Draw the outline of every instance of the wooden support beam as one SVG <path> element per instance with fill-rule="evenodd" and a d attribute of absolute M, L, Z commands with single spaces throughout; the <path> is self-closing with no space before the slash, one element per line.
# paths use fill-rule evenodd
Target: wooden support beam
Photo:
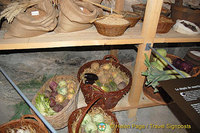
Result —
<path fill-rule="evenodd" d="M 144 40 L 143 44 L 140 44 L 138 48 L 138 53 L 136 58 L 136 62 L 134 70 L 132 84 L 133 84 L 130 91 L 128 100 L 130 105 L 138 106 L 140 99 L 140 97 L 142 93 L 143 85 L 145 77 L 143 76 L 141 76 L 141 72 L 145 71 L 146 70 L 146 66 L 144 65 L 145 55 L 144 57 L 145 52 L 149 57 L 151 53 L 150 49 L 149 51 L 145 51 L 146 45 L 147 43 L 151 43 L 152 45 L 150 46 L 153 46 L 153 43 L 156 32 L 157 26 L 159 19 L 162 6 L 163 2 L 163 0 L 148 0 L 147 2 L 145 14 L 142 31 L 142 35 L 144 39 Z M 132 118 L 136 116 L 137 109 L 133 109 L 129 110 L 129 118 Z"/>
<path fill-rule="evenodd" d="M 115 9 L 118 11 L 123 11 L 124 10 L 124 6 L 125 0 L 115 0 Z"/>

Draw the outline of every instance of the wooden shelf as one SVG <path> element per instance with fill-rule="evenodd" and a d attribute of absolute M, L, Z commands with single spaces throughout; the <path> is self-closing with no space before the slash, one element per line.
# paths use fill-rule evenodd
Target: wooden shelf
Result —
<path fill-rule="evenodd" d="M 42 35 L 36 37 L 24 38 L 3 39 L 0 39 L 0 50 L 24 49 L 41 48 L 65 47 L 88 46 L 109 45 L 133 44 L 138 44 L 143 42 L 143 38 L 141 36 L 141 30 L 142 26 L 139 22 L 135 27 L 131 28 L 128 28 L 124 34 L 124 35 L 117 37 L 107 37 L 99 34 L 94 26 L 88 29 L 80 31 L 67 33 L 61 33 L 57 34 L 53 32 Z"/>

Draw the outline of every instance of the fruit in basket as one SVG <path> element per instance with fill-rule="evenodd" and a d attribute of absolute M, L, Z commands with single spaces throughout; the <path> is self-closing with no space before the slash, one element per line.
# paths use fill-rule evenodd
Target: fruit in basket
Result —
<path fill-rule="evenodd" d="M 64 101 L 65 97 L 61 94 L 57 94 L 55 97 L 55 101 L 58 103 L 62 103 Z"/>
<path fill-rule="evenodd" d="M 51 81 L 49 85 L 49 87 L 52 91 L 56 91 L 56 89 L 58 85 L 55 81 Z"/>
<path fill-rule="evenodd" d="M 189 72 L 193 69 L 193 65 L 190 63 L 186 61 L 184 61 L 178 58 L 175 58 L 177 59 L 173 60 L 173 65 L 177 68 L 188 73 L 191 73 Z"/>
<path fill-rule="evenodd" d="M 61 89 L 63 86 L 63 88 L 67 86 L 67 85 L 66 81 L 63 80 L 58 83 L 58 84 Z"/>
<path fill-rule="evenodd" d="M 92 119 L 90 115 L 88 114 L 86 114 L 81 124 L 83 126 L 87 125 L 88 123 L 92 122 Z"/>
<path fill-rule="evenodd" d="M 100 123 L 104 122 L 104 119 L 103 114 L 97 114 L 92 117 L 92 121 L 97 125 Z"/>
<path fill-rule="evenodd" d="M 58 91 L 58 93 L 62 95 L 66 95 L 68 90 L 67 88 L 59 88 Z"/>

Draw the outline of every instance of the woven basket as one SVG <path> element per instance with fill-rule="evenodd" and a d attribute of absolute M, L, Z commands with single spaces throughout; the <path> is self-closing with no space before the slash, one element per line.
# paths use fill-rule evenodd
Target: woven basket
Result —
<path fill-rule="evenodd" d="M 163 90 L 161 87 L 157 87 L 159 88 L 159 93 L 154 93 L 154 89 L 150 86 L 149 87 L 144 85 L 143 87 L 143 91 L 144 95 L 153 101 L 157 103 L 162 104 L 170 103 L 172 100 L 166 92 L 164 91 Z M 193 67 L 192 71 L 190 73 L 191 76 L 194 77 L 198 76 L 200 73 L 200 66 L 196 67 Z M 167 54 L 167 58 L 168 56 L 172 61 L 178 58 L 182 60 L 183 60 L 183 59 L 177 56 L 171 54 Z"/>
<path fill-rule="evenodd" d="M 81 83 L 80 85 L 82 93 L 83 93 L 85 100 L 85 101 L 88 105 L 95 97 L 100 96 L 103 98 L 97 102 L 96 105 L 99 106 L 100 106 L 105 109 L 109 109 L 114 108 L 120 99 L 130 90 L 132 83 L 132 75 L 130 71 L 127 68 L 120 64 L 117 58 L 111 55 L 108 55 L 104 56 L 103 60 L 96 60 L 89 62 L 85 64 L 79 69 L 77 77 L 80 83 L 80 76 L 84 71 L 84 69 L 89 68 L 90 68 L 91 64 L 95 62 L 98 62 L 100 65 L 108 63 L 112 63 L 113 66 L 118 67 L 121 71 L 126 73 L 127 77 L 129 78 L 129 82 L 127 86 L 125 88 L 118 91 L 111 92 L 97 91 L 96 91 L 92 88 L 96 86 L 87 84 L 87 85 L 82 82 Z M 107 60 L 107 58 L 111 58 L 115 60 L 113 61 Z"/>
<path fill-rule="evenodd" d="M 111 112 L 107 110 L 104 110 L 100 107 L 91 107 L 102 97 L 97 97 L 91 101 L 90 104 L 87 105 L 87 107 L 83 107 L 75 110 L 70 116 L 68 122 L 68 132 L 70 133 L 74 133 L 72 127 L 73 123 L 79 118 L 75 131 L 75 133 L 78 133 L 80 126 L 85 116 L 90 110 L 94 108 L 102 111 L 107 114 L 107 115 L 111 117 L 111 118 L 114 123 L 114 125 L 111 125 L 115 127 L 111 129 L 115 129 L 114 130 L 113 132 L 115 133 L 119 133 L 119 129 L 118 126 L 119 124 L 117 119 L 115 115 Z"/>
<path fill-rule="evenodd" d="M 0 132 L 3 133 L 7 133 L 8 128 L 9 129 L 20 128 L 22 126 L 26 126 L 30 125 L 32 127 L 30 128 L 36 129 L 34 130 L 38 133 L 48 133 L 48 130 L 47 129 L 39 118 L 35 115 L 25 115 L 23 116 L 19 119 L 17 120 L 13 120 L 9 122 L 2 125 L 0 125 Z"/>
<path fill-rule="evenodd" d="M 77 109 L 78 95 L 78 89 L 77 89 L 73 97 L 67 105 L 68 106 L 66 106 L 59 112 L 52 116 L 44 116 L 47 121 L 56 129 L 60 129 L 66 127 L 68 123 L 68 119 L 71 113 L 76 109 Z M 71 79 L 77 83 L 78 86 L 78 82 L 75 77 L 66 75 L 60 75 L 58 76 L 54 76 L 54 77 L 50 79 L 46 82 L 45 83 L 34 97 L 32 100 L 32 104 L 35 105 L 35 100 L 39 93 L 43 93 L 46 89 L 47 88 L 49 87 L 49 83 L 52 81 L 55 81 L 57 83 L 62 80 L 64 80 Z M 33 112 L 32 109 L 31 111 Z"/>
<path fill-rule="evenodd" d="M 159 22 L 158 21 L 157 33 L 165 33 L 169 32 L 169 31 L 175 23 L 176 22 L 171 21 L 173 20 L 169 18 L 164 16 L 161 16 Z"/>
<path fill-rule="evenodd" d="M 127 28 L 129 27 L 130 23 L 122 25 L 111 25 L 100 23 L 97 21 L 95 21 L 94 24 L 99 34 L 106 36 L 112 36 L 110 37 L 115 36 L 119 36 L 123 35 Z"/>
<path fill-rule="evenodd" d="M 135 13 L 127 11 L 124 11 L 123 13 L 124 19 L 128 20 L 130 24 L 129 27 L 134 27 L 136 24 L 141 18 L 141 16 Z"/>

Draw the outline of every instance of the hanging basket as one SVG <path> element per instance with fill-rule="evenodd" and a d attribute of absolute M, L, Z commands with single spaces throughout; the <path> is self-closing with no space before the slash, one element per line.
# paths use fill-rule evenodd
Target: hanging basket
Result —
<path fill-rule="evenodd" d="M 105 115 L 106 115 L 106 117 L 110 118 L 110 123 L 106 123 L 110 125 L 111 125 L 113 130 L 112 133 L 119 133 L 119 130 L 118 125 L 119 125 L 118 121 L 116 117 L 112 112 L 105 110 L 104 110 L 100 107 L 93 107 L 94 104 L 100 99 L 102 98 L 100 96 L 95 98 L 86 106 L 88 107 L 83 107 L 75 110 L 70 116 L 68 122 L 68 132 L 70 133 L 74 133 L 75 130 L 75 133 L 78 133 L 80 129 L 81 124 L 84 118 L 87 113 L 91 113 L 92 111 L 96 113 L 96 114 L 101 113 Z M 77 123 L 74 123 L 75 122 Z"/>
<path fill-rule="evenodd" d="M 131 87 L 132 83 L 132 75 L 130 71 L 127 68 L 120 64 L 117 58 L 111 55 L 108 55 L 104 56 L 103 60 L 96 60 L 89 62 L 85 64 L 79 69 L 77 77 L 80 83 L 81 90 L 84 96 L 85 100 L 85 101 L 88 105 L 95 97 L 100 96 L 103 98 L 96 103 L 97 106 L 101 106 L 104 109 L 110 109 L 115 107 L 120 99 L 127 93 L 128 93 Z M 86 68 L 90 68 L 91 64 L 93 63 L 96 62 L 100 64 L 98 65 L 107 64 L 105 63 L 110 63 L 117 68 L 119 67 L 119 68 L 122 72 L 126 73 L 127 77 L 129 78 L 129 82 L 124 89 L 118 90 L 119 91 L 106 92 L 100 89 L 98 89 L 96 86 L 92 85 L 85 84 L 82 82 L 81 81 L 80 77 L 82 73 L 83 73 Z M 108 60 L 106 59 L 108 58 L 112 58 L 113 60 L 114 61 Z M 94 91 L 93 87 L 97 88 L 97 89 L 99 90 L 95 90 Z"/>
<path fill-rule="evenodd" d="M 76 91 L 74 95 L 73 96 L 73 97 L 69 102 L 62 110 L 58 112 L 54 115 L 50 116 L 44 116 L 47 121 L 56 129 L 60 129 L 66 127 L 68 123 L 68 119 L 71 113 L 76 109 L 77 109 L 78 97 L 78 89 L 76 89 Z M 62 80 L 65 80 L 70 79 L 74 81 L 78 86 L 78 82 L 75 77 L 66 75 L 58 75 L 60 76 L 55 76 L 47 81 L 41 88 L 38 92 L 34 97 L 32 101 L 32 104 L 35 105 L 35 100 L 39 93 L 41 94 L 48 88 L 51 81 L 55 81 L 57 83 Z M 31 111 L 33 112 L 32 109 Z"/>
<path fill-rule="evenodd" d="M 36 129 L 34 130 L 38 133 L 48 133 L 48 130 L 47 129 L 39 118 L 35 115 L 26 115 L 22 116 L 20 119 L 16 120 L 13 120 L 9 122 L 2 125 L 0 125 L 0 132 L 3 133 L 7 133 L 8 129 L 21 128 L 19 127 L 26 126 L 31 126 L 32 129 Z"/>
<path fill-rule="evenodd" d="M 166 104 L 172 102 L 172 100 L 166 92 L 160 87 L 157 88 L 159 88 L 159 92 L 158 93 L 154 93 L 154 88 L 153 88 L 150 86 L 148 86 L 144 85 L 143 88 L 143 92 L 146 97 L 155 102 L 161 104 Z M 198 67 L 193 67 L 192 71 L 190 73 L 191 76 L 194 77 L 198 76 L 200 73 L 200 66 L 196 66 Z M 172 61 L 178 58 L 184 61 L 183 59 L 177 56 L 171 54 L 167 54 L 167 58 L 168 56 Z"/>

